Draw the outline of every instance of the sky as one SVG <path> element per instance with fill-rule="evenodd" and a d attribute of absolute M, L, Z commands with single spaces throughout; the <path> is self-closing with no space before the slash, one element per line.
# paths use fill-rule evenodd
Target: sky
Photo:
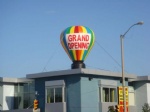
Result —
<path fill-rule="evenodd" d="M 84 62 L 86 64 L 86 68 L 93 69 L 107 70 L 114 72 L 121 72 L 121 56 L 120 39 L 120 35 L 125 33 L 130 26 L 142 20 L 145 23 L 142 25 L 137 25 L 132 28 L 126 35 L 124 41 L 124 57 L 125 73 L 134 74 L 140 76 L 150 75 L 150 13 L 150 0 L 0 0 L 0 77 L 24 77 L 28 74 L 43 72 L 62 70 L 70 69 L 72 62 L 64 50 L 60 43 L 60 35 L 63 30 L 70 26 L 79 25 L 87 26 L 94 31 L 96 40 L 94 45 L 91 51 L 88 56 Z"/>

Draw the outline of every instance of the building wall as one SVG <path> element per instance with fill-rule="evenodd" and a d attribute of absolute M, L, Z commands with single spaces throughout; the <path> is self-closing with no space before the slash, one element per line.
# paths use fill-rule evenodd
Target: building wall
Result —
<path fill-rule="evenodd" d="M 104 87 L 102 86 L 108 87 L 112 87 L 116 88 L 117 91 L 117 87 L 121 85 L 120 80 L 119 78 L 108 77 L 104 77 L 89 75 L 85 75 L 87 76 L 82 75 L 81 80 L 81 112 L 106 112 L 108 111 L 108 107 L 110 106 L 114 106 L 118 104 L 116 98 L 116 102 L 102 102 L 101 99 L 101 92 L 100 87 Z M 127 83 L 126 85 L 128 85 Z"/>
<path fill-rule="evenodd" d="M 35 79 L 35 91 L 38 91 L 39 96 L 38 94 L 37 98 L 39 102 L 39 105 L 38 105 L 41 110 L 41 112 L 44 112 L 45 111 L 44 106 L 45 108 L 45 80 L 47 79 L 42 78 L 38 79 Z"/>
<path fill-rule="evenodd" d="M 118 104 L 118 96 L 117 98 L 118 94 L 117 87 L 120 86 L 120 80 L 105 79 L 101 79 L 100 81 L 99 79 L 99 85 L 101 89 L 101 96 L 100 94 L 101 97 L 99 105 L 100 107 L 100 112 L 107 112 L 108 111 L 108 107 L 110 106 L 114 106 Z M 102 89 L 103 87 L 112 88 L 116 88 L 116 99 L 115 97 L 116 101 L 114 102 L 104 102 L 102 96 L 103 96 Z"/>
<path fill-rule="evenodd" d="M 65 76 L 62 76 L 58 77 L 51 77 L 45 78 L 35 79 L 35 91 L 38 91 L 39 96 L 38 94 L 37 98 L 39 101 L 39 107 L 41 110 L 41 112 L 45 112 L 45 105 L 46 107 L 50 104 L 46 104 L 45 97 L 45 81 L 54 81 L 61 80 L 65 80 L 65 83 L 71 83 L 72 81 L 67 80 Z M 60 108 L 61 107 L 66 106 L 68 104 L 69 106 L 68 102 L 67 104 L 65 103 L 61 103 L 63 104 L 58 104 Z M 66 95 L 67 93 L 67 91 L 71 91 L 72 90 L 66 90 Z M 75 79 L 71 78 L 73 79 L 71 80 L 77 80 Z M 68 95 L 67 98 L 69 95 L 68 93 Z M 67 88 L 69 89 L 69 87 Z M 70 103 L 72 103 L 71 101 Z"/>
<path fill-rule="evenodd" d="M 9 110 L 13 109 L 14 105 L 14 85 L 9 84 L 5 84 L 4 86 L 3 84 L 3 105 L 2 103 L 3 107 L 3 110 Z"/>
<path fill-rule="evenodd" d="M 128 94 L 129 108 L 129 112 L 136 112 L 136 108 L 135 99 L 135 91 L 133 86 L 128 86 Z"/>
<path fill-rule="evenodd" d="M 147 85 L 147 102 L 150 106 L 150 83 L 145 84 Z"/>
<path fill-rule="evenodd" d="M 81 112 L 99 112 L 99 93 L 98 80 L 94 78 L 93 79 L 89 79 L 89 77 L 81 77 Z"/>
<path fill-rule="evenodd" d="M 0 82 L 0 110 L 4 109 L 3 108 L 3 86 Z"/>
<path fill-rule="evenodd" d="M 129 106 L 129 112 L 137 112 L 136 109 L 137 111 L 136 107 L 137 106 Z"/>
<path fill-rule="evenodd" d="M 147 94 L 147 87 L 146 83 L 142 81 L 143 82 L 136 82 L 134 83 L 135 87 L 135 104 L 137 108 L 137 112 L 141 112 L 142 110 L 142 105 L 143 107 L 144 103 L 147 103 L 147 97 L 148 99 Z"/>
<path fill-rule="evenodd" d="M 66 103 L 65 102 L 61 103 L 63 102 L 59 103 L 54 103 L 50 104 L 46 103 L 45 106 L 45 112 L 66 112 L 66 108 L 64 107 L 66 107 Z"/>
<path fill-rule="evenodd" d="M 81 112 L 81 97 L 80 95 L 81 91 L 80 76 L 78 75 L 72 75 L 67 77 L 66 78 L 66 100 L 67 108 L 67 112 Z"/>
<path fill-rule="evenodd" d="M 35 79 L 35 91 L 38 91 L 39 95 L 38 97 L 39 103 L 39 107 L 41 110 L 41 112 L 45 112 L 45 105 L 47 106 L 50 104 L 45 104 L 45 81 L 51 81 L 64 80 L 65 84 L 65 105 L 59 107 L 67 106 L 66 107 L 66 112 L 101 112 L 108 111 L 108 106 L 113 106 L 117 105 L 117 101 L 115 102 L 101 102 L 100 99 L 99 94 L 100 96 L 99 89 L 99 81 L 103 79 L 106 80 L 108 80 L 107 82 L 109 83 L 109 80 L 114 81 L 116 82 L 115 88 L 116 87 L 121 86 L 120 79 L 121 78 L 113 77 L 109 77 L 92 75 L 85 74 L 87 75 L 81 74 L 76 74 L 72 75 L 67 75 L 56 77 L 39 78 Z M 126 86 L 128 86 L 128 82 L 126 80 Z M 108 85 L 107 85 L 108 87 L 110 86 Z"/>
<path fill-rule="evenodd" d="M 61 87 L 62 89 L 62 102 L 48 103 L 46 101 L 45 108 L 45 112 L 66 112 L 66 102 L 64 100 L 64 91 L 65 85 L 64 80 L 58 80 L 56 81 L 47 81 L 45 82 L 45 86 L 46 90 L 51 89 L 49 88 L 54 88 Z M 49 93 L 46 93 L 46 98 L 45 98 L 47 101 L 47 94 Z M 55 97 L 54 99 L 56 100 Z"/>

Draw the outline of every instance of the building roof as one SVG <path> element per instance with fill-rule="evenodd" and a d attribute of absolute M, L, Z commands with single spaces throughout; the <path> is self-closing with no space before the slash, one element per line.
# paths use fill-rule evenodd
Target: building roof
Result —
<path fill-rule="evenodd" d="M 150 81 L 150 76 L 139 76 L 135 79 L 128 80 L 131 82 L 136 81 Z"/>
<path fill-rule="evenodd" d="M 37 78 L 49 77 L 56 76 L 68 75 L 79 74 L 83 74 L 87 75 L 85 74 L 96 75 L 102 76 L 115 77 L 122 77 L 121 73 L 117 72 L 106 71 L 104 70 L 90 69 L 81 68 L 79 69 L 73 69 L 65 70 L 55 71 L 45 72 L 32 74 L 28 74 L 27 73 L 26 78 L 34 78 L 32 79 Z M 137 78 L 137 76 L 132 74 L 125 74 L 126 79 L 127 78 L 132 78 L 130 79 L 134 78 Z"/>
<path fill-rule="evenodd" d="M 25 83 L 30 81 L 34 81 L 32 79 L 20 78 L 10 78 L 4 77 L 0 77 L 0 82 L 14 83 Z"/>

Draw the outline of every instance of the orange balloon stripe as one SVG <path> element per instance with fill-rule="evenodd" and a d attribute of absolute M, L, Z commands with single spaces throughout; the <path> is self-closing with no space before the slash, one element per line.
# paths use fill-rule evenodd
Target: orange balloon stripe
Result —
<path fill-rule="evenodd" d="M 82 50 L 76 50 L 76 54 L 77 58 L 78 61 L 82 59 L 81 58 Z"/>
<path fill-rule="evenodd" d="M 83 58 L 84 50 L 80 50 L 80 58 L 78 59 L 83 60 Z"/>
<path fill-rule="evenodd" d="M 84 27 L 79 26 L 78 29 L 79 33 L 82 33 L 83 32 L 82 28 Z"/>

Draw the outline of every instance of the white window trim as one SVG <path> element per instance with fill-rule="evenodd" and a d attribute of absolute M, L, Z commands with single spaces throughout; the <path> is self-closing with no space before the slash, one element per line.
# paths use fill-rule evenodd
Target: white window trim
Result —
<path fill-rule="evenodd" d="M 114 103 L 114 102 L 110 102 L 110 88 L 114 88 L 115 89 L 115 103 L 118 102 L 118 98 L 117 95 L 118 97 L 117 86 L 117 81 L 111 80 L 107 80 L 101 79 L 103 80 L 99 80 L 98 84 L 100 89 L 99 94 L 100 94 L 99 97 L 100 95 L 99 101 L 103 103 Z M 103 94 L 102 91 L 103 93 L 103 88 L 109 88 L 109 102 L 104 102 L 103 98 Z"/>
<path fill-rule="evenodd" d="M 48 104 L 50 103 L 47 103 L 47 89 L 50 88 L 54 88 L 54 97 L 55 95 L 55 88 L 62 88 L 62 103 L 65 102 L 65 84 L 64 80 L 58 80 L 54 81 L 46 81 L 45 84 L 45 103 Z M 55 101 L 55 97 L 54 99 L 54 103 L 57 103 Z"/>
<path fill-rule="evenodd" d="M 128 86 L 128 103 L 130 102 L 129 98 L 129 94 L 132 93 L 134 93 L 134 105 L 130 105 L 130 103 L 129 106 L 135 106 L 136 104 L 136 99 L 135 95 L 136 97 L 136 92 L 132 86 Z"/>
<path fill-rule="evenodd" d="M 55 88 L 62 88 L 62 102 L 65 102 L 65 95 L 64 97 L 65 93 L 64 94 L 65 87 L 61 86 L 53 86 L 49 87 L 44 88 L 46 89 L 45 92 L 46 90 L 45 101 L 47 104 L 47 89 L 52 88 L 54 89 L 54 103 L 56 103 L 55 100 Z"/>
<path fill-rule="evenodd" d="M 117 101 L 118 99 L 117 95 L 118 97 L 117 91 L 117 87 L 111 86 L 107 87 L 109 86 L 103 86 L 99 87 L 100 89 L 100 93 L 101 99 L 100 97 L 100 102 L 105 103 L 110 103 L 110 90 L 111 88 L 115 89 L 115 102 L 119 102 Z M 109 102 L 104 102 L 103 95 L 102 91 L 103 93 L 103 88 L 109 88 Z M 113 103 L 112 101 L 111 103 Z"/>

